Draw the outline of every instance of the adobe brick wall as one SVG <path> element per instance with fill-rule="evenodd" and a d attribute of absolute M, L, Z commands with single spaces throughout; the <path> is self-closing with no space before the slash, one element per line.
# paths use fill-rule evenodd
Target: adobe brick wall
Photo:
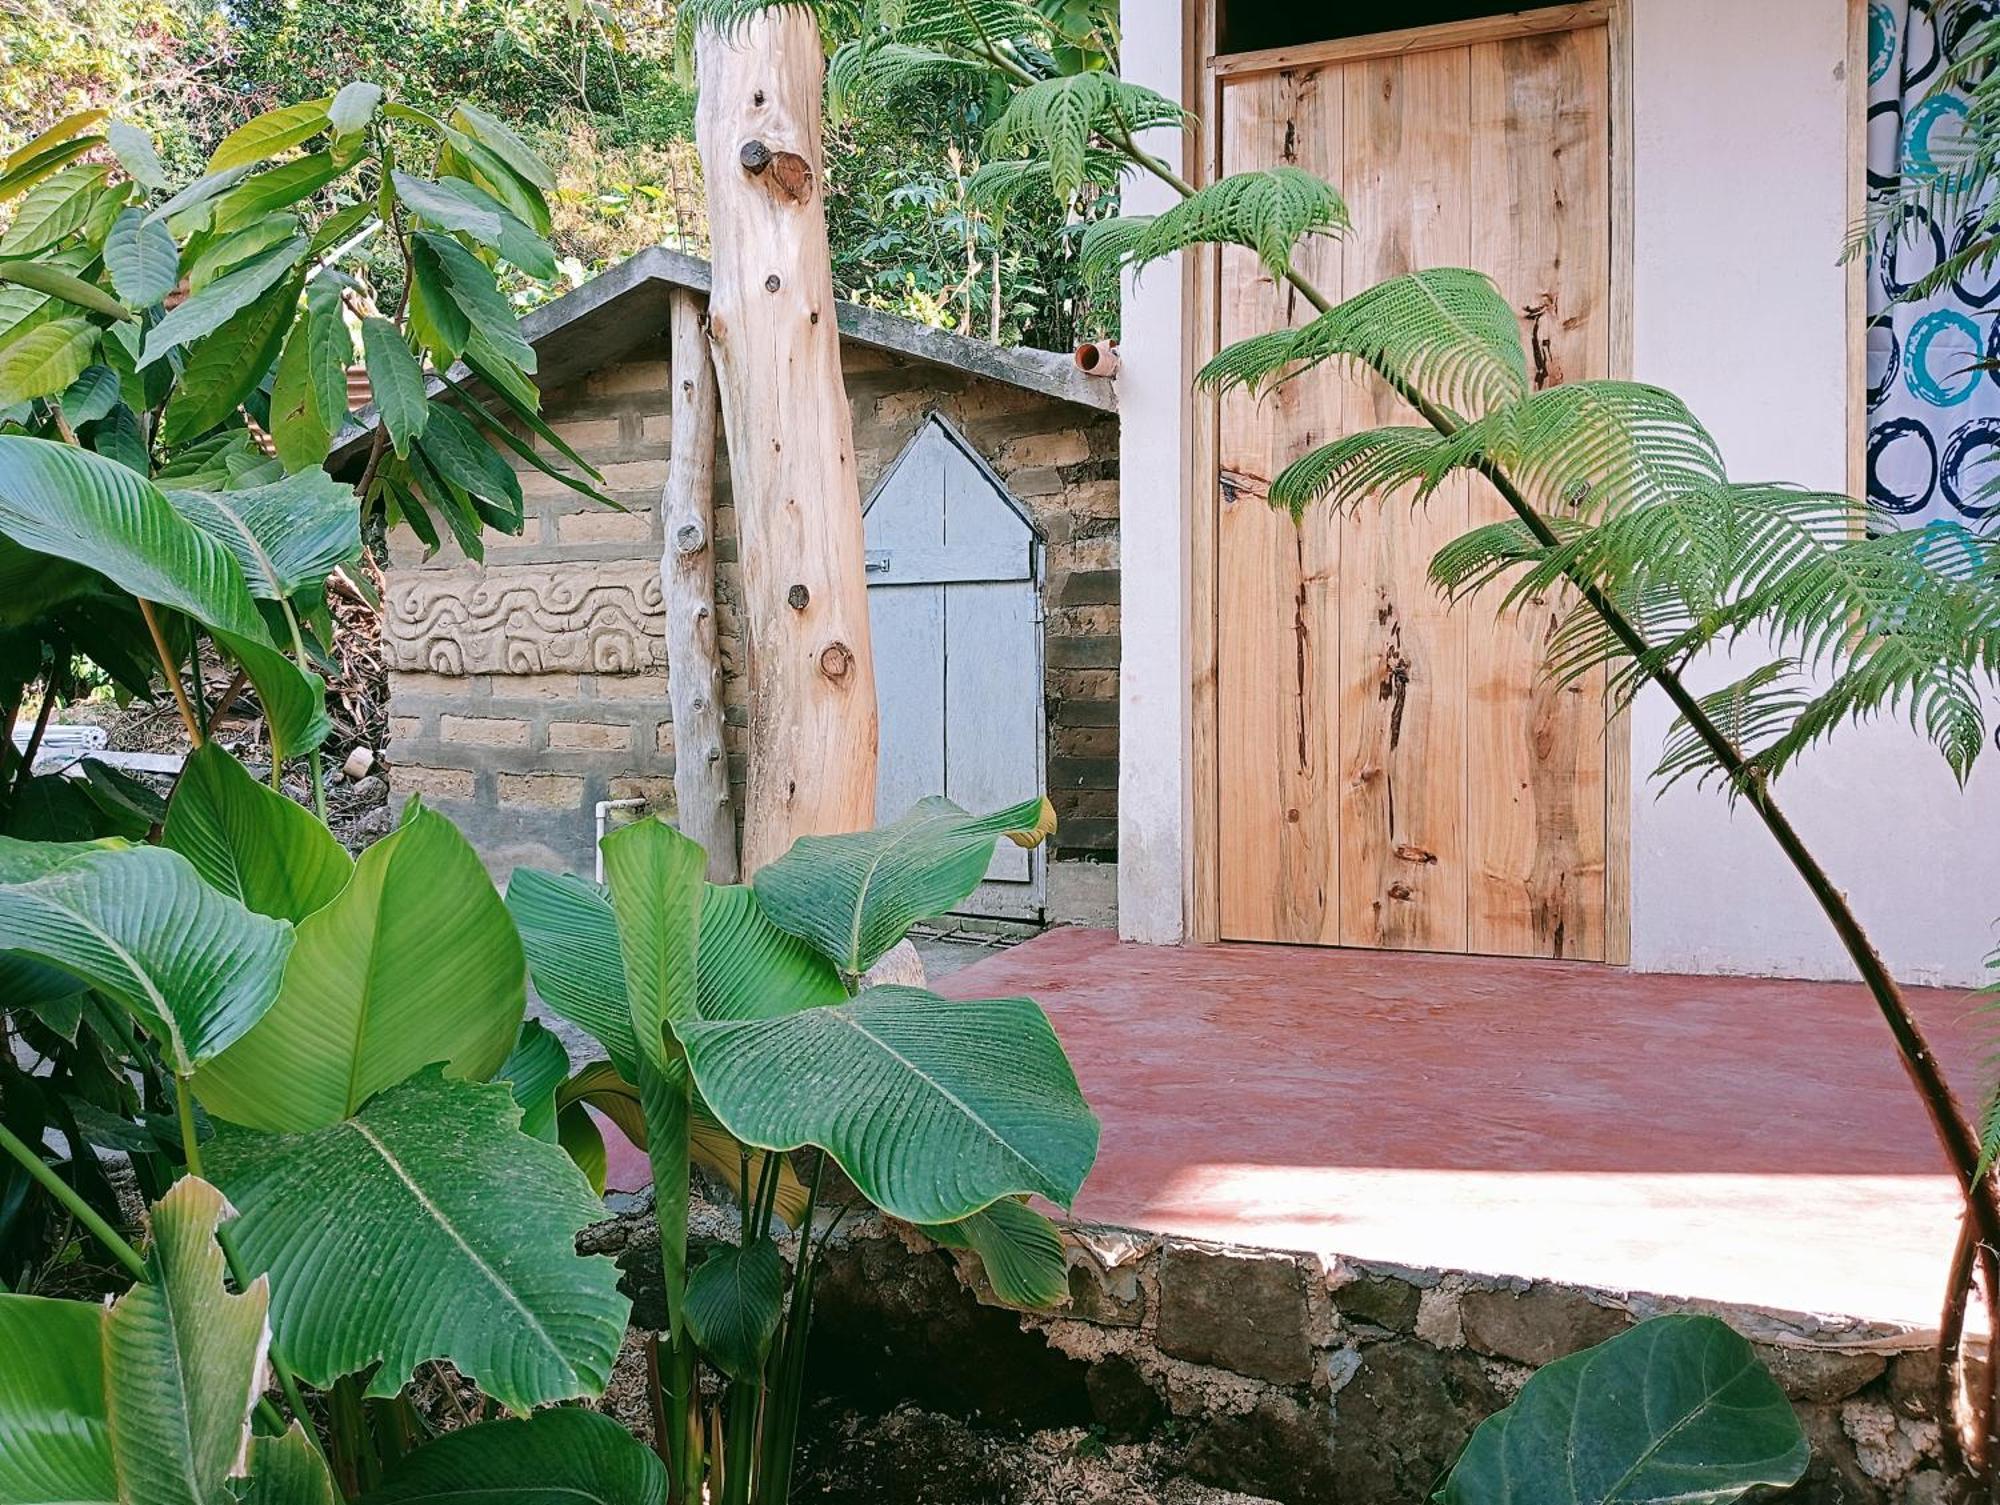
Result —
<path fill-rule="evenodd" d="M 618 514 L 577 496 L 518 461 L 528 512 L 520 538 L 487 535 L 484 564 L 469 563 L 449 542 L 430 560 L 408 527 L 392 529 L 384 637 L 391 668 L 389 765 L 398 798 L 419 792 L 465 829 L 497 877 L 521 865 L 590 872 L 594 805 L 637 796 L 672 813 L 673 733 L 667 695 L 657 560 L 660 548 L 658 501 L 667 466 L 672 385 L 663 340 L 544 398 L 548 423 L 606 476 L 606 490 L 630 511 Z M 863 496 L 933 410 L 946 415 L 1000 474 L 1043 531 L 1048 778 L 1059 821 L 1057 855 L 1110 859 L 1116 838 L 1118 608 L 1117 418 L 970 373 L 849 344 L 845 362 Z M 725 675 L 725 735 L 740 806 L 747 710 L 736 530 L 725 460 L 717 464 L 718 621 Z"/>

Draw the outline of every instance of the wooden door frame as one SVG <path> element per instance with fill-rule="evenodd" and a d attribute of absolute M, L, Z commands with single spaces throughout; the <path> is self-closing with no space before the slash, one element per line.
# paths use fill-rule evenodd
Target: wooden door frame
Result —
<path fill-rule="evenodd" d="M 1223 80 L 1288 68 L 1408 53 L 1603 25 L 1608 29 L 1610 137 L 1610 377 L 1629 380 L 1632 368 L 1633 197 L 1631 0 L 1590 0 L 1457 23 L 1232 55 L 1215 55 L 1216 0 L 1182 0 L 1183 105 L 1194 115 L 1188 178 L 1198 188 L 1220 176 Z M 1220 874 L 1223 819 L 1217 720 L 1218 650 L 1218 560 L 1215 488 L 1219 404 L 1194 394 L 1193 378 L 1219 346 L 1220 258 L 1215 247 L 1201 247 L 1182 258 L 1183 385 L 1192 406 L 1183 425 L 1182 484 L 1189 524 L 1186 633 L 1191 682 L 1189 770 L 1191 822 L 1184 911 L 1189 942 L 1220 940 Z M 1630 960 L 1631 751 L 1629 714 L 1621 713 L 1607 723 L 1605 962 L 1622 966 Z"/>

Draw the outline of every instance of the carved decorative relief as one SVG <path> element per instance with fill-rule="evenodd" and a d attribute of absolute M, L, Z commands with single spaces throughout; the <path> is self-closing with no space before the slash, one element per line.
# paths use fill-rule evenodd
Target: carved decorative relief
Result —
<path fill-rule="evenodd" d="M 483 570 L 411 571 L 390 575 L 384 625 L 385 644 L 392 669 L 450 675 L 563 672 L 625 674 L 659 669 L 665 662 L 662 595 L 657 566 L 648 561 L 489 567 Z"/>

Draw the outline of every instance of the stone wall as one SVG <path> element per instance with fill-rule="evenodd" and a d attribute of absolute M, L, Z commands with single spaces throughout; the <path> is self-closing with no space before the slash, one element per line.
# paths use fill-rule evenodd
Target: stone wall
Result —
<path fill-rule="evenodd" d="M 946 1253 L 875 1217 L 837 1238 L 820 1279 L 809 1391 L 871 1415 L 910 1405 L 1010 1431 L 1090 1427 L 1109 1442 L 1148 1441 L 1183 1477 L 1288 1505 L 1401 1505 L 1430 1498 L 1431 1488 L 1480 1420 L 1510 1402 L 1536 1367 L 1615 1335 L 1637 1320 L 1674 1311 L 1709 1310 L 1749 1338 L 1792 1399 L 1813 1451 L 1806 1480 L 1785 1498 L 1803 1505 L 1940 1505 L 1945 1498 L 1925 1336 L 1892 1327 L 1687 1302 L 1646 1295 L 1227 1247 L 1083 1226 L 1065 1229 L 1071 1267 L 1070 1307 L 1056 1314 L 1022 1313 L 995 1303 L 971 1255 Z M 620 1254 L 640 1324 L 659 1321 L 656 1231 L 642 1215 L 586 1233 L 590 1247 Z M 696 1230 L 720 1238 L 730 1219 L 718 1208 L 696 1215 Z M 869 1467 L 894 1477 L 899 1461 L 873 1455 Z"/>
<path fill-rule="evenodd" d="M 487 534 L 485 563 L 473 565 L 448 543 L 429 560 L 408 527 L 393 529 L 384 640 L 391 667 L 389 756 L 397 795 L 423 794 L 465 829 L 498 877 L 518 865 L 591 870 L 593 807 L 600 801 L 643 797 L 671 815 L 673 755 L 660 611 L 658 497 L 667 469 L 671 384 L 663 340 L 544 398 L 547 421 L 606 477 L 606 490 L 630 511 L 618 513 L 581 498 L 518 461 L 528 512 L 520 538 Z M 1056 855 L 1107 859 L 1115 854 L 1119 630 L 1116 418 L 987 377 L 848 344 L 845 364 L 864 496 L 932 410 L 950 417 L 1028 509 L 1046 539 L 1044 593 L 1049 788 L 1059 816 Z M 735 524 L 725 461 L 717 461 L 718 608 L 731 771 L 740 799 L 747 713 Z"/>

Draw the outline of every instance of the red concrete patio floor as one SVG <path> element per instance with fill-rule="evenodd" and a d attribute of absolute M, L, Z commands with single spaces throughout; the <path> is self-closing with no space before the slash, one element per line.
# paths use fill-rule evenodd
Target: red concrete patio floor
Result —
<path fill-rule="evenodd" d="M 1953 1187 L 1882 1022 L 1860 986 L 1639 974 L 1587 965 L 1246 945 L 1159 949 L 1122 944 L 1105 931 L 1058 929 L 949 976 L 937 986 L 951 997 L 1032 995 L 1048 1010 L 1103 1126 L 1100 1156 L 1074 1212 L 1084 1220 L 1189 1237 L 1933 1327 L 1955 1228 Z M 1966 1094 L 1975 1090 L 1980 1052 L 1964 994 L 1927 991 L 1915 1005 Z"/>

